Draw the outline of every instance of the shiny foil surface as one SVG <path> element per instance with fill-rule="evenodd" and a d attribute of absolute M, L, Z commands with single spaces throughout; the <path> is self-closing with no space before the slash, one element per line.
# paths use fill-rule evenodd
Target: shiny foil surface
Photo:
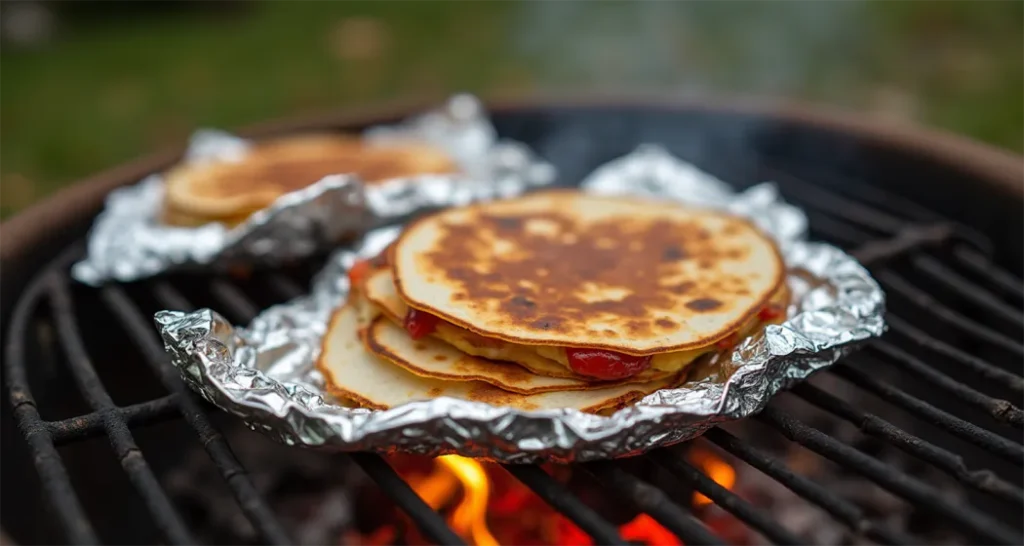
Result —
<path fill-rule="evenodd" d="M 213 403 L 285 443 L 327 449 L 434 454 L 453 453 L 507 462 L 581 461 L 625 456 L 695 437 L 717 422 L 745 417 L 761 410 L 776 392 L 830 364 L 861 342 L 884 333 L 885 295 L 867 271 L 850 256 L 833 246 L 806 241 L 807 219 L 800 210 L 783 202 L 774 185 L 768 182 L 737 193 L 726 184 L 680 160 L 655 145 L 643 145 L 633 153 L 598 168 L 580 185 L 587 191 L 609 194 L 630 194 L 697 204 L 726 210 L 749 217 L 776 240 L 788 266 L 788 283 L 793 293 L 787 320 L 743 341 L 731 354 L 699 361 L 683 387 L 658 391 L 607 417 L 572 410 L 522 411 L 451 398 L 414 402 L 383 411 L 347 408 L 332 402 L 314 365 L 330 313 L 345 299 L 348 289 L 345 271 L 358 259 L 374 256 L 401 232 L 400 224 L 371 230 L 354 246 L 337 251 L 314 282 L 308 295 L 267 310 L 246 327 L 234 327 L 210 308 L 190 313 L 163 311 L 154 317 L 171 358 L 191 387 Z M 419 191 L 393 195 L 375 205 L 383 215 L 401 215 L 422 205 L 444 205 L 440 191 L 425 200 Z M 450 195 L 451 204 L 462 203 L 460 196 Z"/>
<path fill-rule="evenodd" d="M 426 143 L 447 152 L 463 172 L 457 176 L 428 175 L 398 178 L 364 186 L 357 176 L 343 173 L 327 176 L 310 186 L 281 196 L 270 206 L 253 214 L 243 223 L 232 228 L 216 222 L 197 227 L 168 226 L 160 222 L 165 183 L 160 174 L 153 174 L 135 185 L 116 190 L 109 195 L 88 236 L 87 257 L 72 267 L 72 276 L 80 282 L 95 286 L 110 281 L 129 282 L 172 270 L 190 269 L 200 271 L 237 265 L 271 265 L 291 261 L 336 247 L 341 241 L 359 236 L 372 226 L 423 207 L 448 205 L 515 194 L 529 187 L 547 184 L 554 180 L 554 169 L 521 143 L 500 140 L 479 100 L 469 95 L 457 95 L 441 107 L 394 126 L 370 127 L 362 136 L 371 142 L 385 145 L 390 141 L 413 141 Z M 193 134 L 182 161 L 187 163 L 242 160 L 250 145 L 249 141 L 224 132 L 205 129 Z"/>

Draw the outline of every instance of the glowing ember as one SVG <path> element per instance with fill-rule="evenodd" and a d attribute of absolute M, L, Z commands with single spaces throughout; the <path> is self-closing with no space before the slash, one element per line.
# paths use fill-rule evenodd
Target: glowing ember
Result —
<path fill-rule="evenodd" d="M 694 465 L 714 481 L 723 487 L 732 490 L 735 484 L 736 476 L 735 469 L 711 450 L 694 446 L 689 454 L 689 458 Z M 702 506 L 711 504 L 712 500 L 700 493 L 694 492 L 692 503 L 696 506 Z"/>
<path fill-rule="evenodd" d="M 677 546 L 682 544 L 680 540 L 672 533 L 668 531 L 647 514 L 640 514 L 630 522 L 620 527 L 620 533 L 623 539 L 630 541 L 637 541 L 645 543 L 652 546 Z"/>

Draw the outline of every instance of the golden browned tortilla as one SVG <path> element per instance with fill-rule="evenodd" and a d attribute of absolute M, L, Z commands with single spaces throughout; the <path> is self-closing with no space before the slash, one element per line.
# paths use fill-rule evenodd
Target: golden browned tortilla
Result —
<path fill-rule="evenodd" d="M 579 388 L 599 388 L 606 383 L 593 378 L 578 375 L 570 369 L 563 352 L 559 347 L 522 345 L 485 337 L 441 320 L 434 332 L 423 340 L 437 339 L 467 355 L 467 359 L 461 362 L 473 362 L 475 366 L 463 366 L 458 369 L 441 370 L 439 365 L 425 366 L 421 374 L 436 377 L 451 377 L 459 374 L 466 376 L 471 373 L 479 373 L 481 368 L 491 365 L 496 361 L 514 362 L 534 376 L 572 380 L 583 383 Z M 394 278 L 390 269 L 382 268 L 368 274 L 361 288 L 361 297 L 365 299 L 360 304 L 365 320 L 374 320 L 381 315 L 399 328 L 409 308 L 398 295 L 394 285 Z M 644 370 L 635 375 L 616 382 L 645 382 L 664 378 L 677 373 L 686 364 L 679 361 L 679 356 L 686 359 L 687 355 L 664 354 L 659 356 L 650 369 Z M 448 362 L 446 367 L 454 369 L 454 363 Z M 497 374 L 500 370 L 492 370 L 491 374 Z"/>
<path fill-rule="evenodd" d="M 253 212 L 268 206 L 281 195 L 309 186 L 328 175 L 354 173 L 367 183 L 416 174 L 456 172 L 457 167 L 451 158 L 442 151 L 425 145 L 408 143 L 388 145 L 372 145 L 357 137 L 341 135 L 308 135 L 275 139 L 255 144 L 241 160 L 187 164 L 171 170 L 166 176 L 165 221 L 173 225 L 196 225 L 212 221 L 220 221 L 233 225 L 244 219 Z"/>
<path fill-rule="evenodd" d="M 548 191 L 513 199 L 448 209 L 411 224 L 395 244 L 392 257 L 397 290 L 406 304 L 477 334 L 522 345 L 603 349 L 633 355 L 654 355 L 707 347 L 735 334 L 784 287 L 785 267 L 773 242 L 747 220 L 725 213 L 655 201 L 591 195 L 573 191 Z"/>
<path fill-rule="evenodd" d="M 527 410 L 572 409 L 594 412 L 619 408 L 659 389 L 677 386 L 682 380 L 678 377 L 645 383 L 618 385 L 602 389 L 546 392 L 528 395 L 507 391 L 480 381 L 456 381 L 418 376 L 368 352 L 359 337 L 366 325 L 361 322 L 356 308 L 350 304 L 339 309 L 331 320 L 317 366 L 325 378 L 329 392 L 340 399 L 354 401 L 364 408 L 386 409 L 410 402 L 449 397 Z M 407 337 L 407 343 L 397 342 L 392 347 L 401 359 L 422 360 L 421 352 L 433 357 L 436 353 L 419 347 Z"/>

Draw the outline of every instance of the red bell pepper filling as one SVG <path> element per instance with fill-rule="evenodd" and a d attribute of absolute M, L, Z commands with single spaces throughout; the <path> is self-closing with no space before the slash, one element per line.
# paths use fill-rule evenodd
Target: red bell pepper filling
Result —
<path fill-rule="evenodd" d="M 567 359 L 571 369 L 578 374 L 603 380 L 616 380 L 630 377 L 650 368 L 652 356 L 637 356 L 606 350 L 582 348 L 566 348 Z M 435 315 L 410 307 L 404 319 L 404 327 L 413 339 L 417 340 L 434 332 L 441 319 Z M 774 320 L 782 316 L 784 311 L 780 306 L 770 305 L 761 309 L 757 316 L 762 321 Z M 739 333 L 733 333 L 715 344 L 719 349 L 729 350 L 739 342 Z M 360 277 L 370 268 L 367 262 L 358 262 L 350 272 L 350 277 Z M 478 336 L 485 340 L 489 339 Z"/>
<path fill-rule="evenodd" d="M 404 327 L 413 339 L 417 340 L 434 332 L 441 319 L 435 315 L 412 308 L 410 308 L 404 319 Z"/>
<path fill-rule="evenodd" d="M 738 343 L 739 339 L 738 333 L 733 333 L 727 337 L 715 343 L 716 347 L 722 350 L 727 350 L 732 348 Z"/>
<path fill-rule="evenodd" d="M 772 321 L 782 317 L 785 311 L 782 306 L 776 305 L 768 305 L 761 309 L 758 314 L 758 319 L 764 322 Z"/>
<path fill-rule="evenodd" d="M 357 287 L 361 286 L 362 282 L 372 270 L 372 265 L 370 261 L 366 260 L 361 260 L 356 262 L 348 272 L 349 283 L 350 289 L 354 289 Z"/>
<path fill-rule="evenodd" d="M 652 356 L 635 356 L 606 350 L 579 348 L 565 348 L 569 364 L 572 370 L 578 374 L 604 380 L 612 380 L 626 378 L 637 374 L 650 367 Z"/>

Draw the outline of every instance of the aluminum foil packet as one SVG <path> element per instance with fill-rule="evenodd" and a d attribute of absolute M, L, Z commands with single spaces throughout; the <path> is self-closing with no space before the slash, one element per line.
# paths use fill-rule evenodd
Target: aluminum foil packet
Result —
<path fill-rule="evenodd" d="M 471 96 L 458 94 L 441 107 L 394 126 L 373 126 L 362 133 L 365 140 L 384 146 L 391 142 L 415 141 L 430 144 L 449 154 L 460 167 L 460 176 L 425 175 L 399 178 L 365 185 L 355 176 L 343 173 L 328 176 L 309 186 L 282 196 L 270 206 L 253 214 L 243 223 L 232 228 L 216 222 L 193 228 L 170 226 L 160 222 L 165 184 L 160 174 L 151 175 L 135 185 L 112 191 L 89 234 L 86 258 L 72 267 L 74 279 L 93 286 L 110 281 L 130 282 L 171 270 L 225 268 L 238 264 L 271 265 L 295 260 L 336 247 L 340 241 L 358 236 L 368 228 L 424 207 L 443 206 L 511 195 L 555 181 L 554 168 L 521 143 L 500 140 L 479 100 Z M 242 161 L 252 143 L 223 131 L 204 129 L 193 134 L 182 162 Z"/>
<path fill-rule="evenodd" d="M 190 386 L 211 402 L 243 419 L 248 425 L 289 444 L 340 450 L 396 451 L 435 455 L 452 453 L 506 462 L 581 461 L 626 456 L 695 437 L 717 422 L 746 417 L 761 410 L 776 392 L 831 364 L 860 342 L 884 333 L 885 293 L 858 262 L 834 246 L 806 241 L 807 221 L 802 211 L 783 202 L 773 183 L 764 183 L 741 192 L 650 144 L 599 168 L 580 184 L 588 192 L 650 196 L 722 209 L 751 218 L 779 244 L 788 268 L 788 282 L 793 294 L 787 320 L 743 341 L 732 353 L 698 363 L 684 386 L 658 391 L 607 417 L 573 410 L 522 411 L 451 398 L 413 402 L 384 411 L 343 407 L 330 398 L 314 365 L 329 315 L 348 295 L 347 269 L 358 259 L 373 257 L 400 233 L 401 224 L 372 230 L 357 244 L 337 252 L 314 281 L 308 295 L 266 310 L 247 327 L 234 327 L 210 308 L 190 313 L 163 311 L 154 317 L 172 359 Z M 392 206 L 405 211 L 411 206 L 400 200 Z"/>

